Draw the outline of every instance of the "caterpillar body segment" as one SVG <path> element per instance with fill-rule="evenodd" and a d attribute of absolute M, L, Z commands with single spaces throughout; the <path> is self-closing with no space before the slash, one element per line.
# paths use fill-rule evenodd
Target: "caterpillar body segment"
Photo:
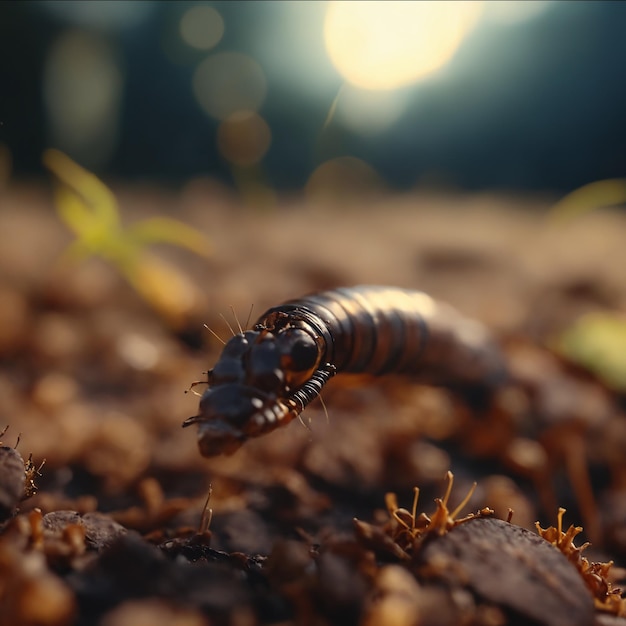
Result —
<path fill-rule="evenodd" d="M 506 377 L 506 369 L 499 349 L 484 326 L 462 315 L 449 305 L 436 301 L 423 292 L 383 286 L 358 286 L 325 291 L 309 295 L 270 309 L 260 317 L 253 329 L 236 335 L 229 340 L 208 379 L 209 386 L 201 398 L 199 413 L 184 422 L 183 426 L 197 424 L 200 451 L 205 456 L 234 452 L 246 439 L 267 433 L 299 416 L 334 374 L 346 372 L 380 375 L 391 373 L 409 374 L 420 381 L 459 387 L 475 386 L 489 388 L 499 385 Z"/>

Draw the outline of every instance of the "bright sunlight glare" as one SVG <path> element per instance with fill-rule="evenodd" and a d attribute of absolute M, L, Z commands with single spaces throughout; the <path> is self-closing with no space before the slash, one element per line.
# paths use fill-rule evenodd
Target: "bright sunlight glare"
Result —
<path fill-rule="evenodd" d="M 527 20 L 531 20 L 548 10 L 555 4 L 554 0 L 499 0 L 496 2 L 488 2 L 486 8 L 485 14 L 490 20 L 494 20 L 500 23 L 510 24 L 519 23 Z"/>
<path fill-rule="evenodd" d="M 350 84 L 366 89 L 394 89 L 411 83 L 437 70 L 450 60 L 466 35 L 478 19 L 485 5 L 484 1 L 389 1 L 333 1 L 329 3 L 325 19 L 324 32 L 326 47 L 331 60 L 344 79 Z"/>

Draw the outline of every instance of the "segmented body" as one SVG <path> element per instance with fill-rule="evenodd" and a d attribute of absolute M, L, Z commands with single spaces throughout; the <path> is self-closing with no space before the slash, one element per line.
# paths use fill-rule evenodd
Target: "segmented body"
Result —
<path fill-rule="evenodd" d="M 357 286 L 326 291 L 306 296 L 271 309 L 261 316 L 253 329 L 233 337 L 227 344 L 216 366 L 209 374 L 209 387 L 201 399 L 199 414 L 187 420 L 184 425 L 199 424 L 198 442 L 204 456 L 234 451 L 248 438 L 266 433 L 298 416 L 335 373 L 348 372 L 381 375 L 394 372 L 412 375 L 421 381 L 463 386 L 493 386 L 503 380 L 505 368 L 499 349 L 484 326 L 463 316 L 450 306 L 436 301 L 422 292 L 381 286 Z"/>

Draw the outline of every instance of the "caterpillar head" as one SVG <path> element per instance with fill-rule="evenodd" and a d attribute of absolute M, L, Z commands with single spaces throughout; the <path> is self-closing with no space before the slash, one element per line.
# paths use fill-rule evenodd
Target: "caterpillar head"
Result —
<path fill-rule="evenodd" d="M 298 406 L 289 395 L 305 382 L 315 370 L 320 360 L 320 349 L 316 338 L 309 330 L 287 325 L 258 325 L 253 329 L 232 337 L 226 344 L 215 366 L 208 374 L 208 387 L 201 397 L 198 414 L 186 420 L 182 426 L 198 424 L 198 444 L 202 456 L 212 456 L 223 453 L 230 454 L 237 450 L 246 439 L 264 434 L 289 421 L 299 414 Z"/>

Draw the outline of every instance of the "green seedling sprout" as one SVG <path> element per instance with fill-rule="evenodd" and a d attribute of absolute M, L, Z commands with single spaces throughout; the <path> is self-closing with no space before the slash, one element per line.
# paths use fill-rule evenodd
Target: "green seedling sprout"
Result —
<path fill-rule="evenodd" d="M 610 387 L 620 392 L 626 392 L 626 318 L 623 314 L 607 312 L 596 312 L 585 314 L 559 335 L 554 344 L 555 350 L 570 360 L 593 372 Z"/>
<path fill-rule="evenodd" d="M 626 179 L 617 178 L 596 181 L 585 185 L 569 193 L 556 203 L 548 212 L 548 219 L 554 222 L 568 221 L 597 209 L 626 204 Z"/>
<path fill-rule="evenodd" d="M 64 252 L 61 259 L 62 263 L 79 262 L 91 257 L 100 257 L 117 269 L 140 295 L 172 325 L 177 326 L 183 323 L 197 296 L 197 289 L 183 274 L 148 251 L 147 246 L 157 243 L 168 243 L 184 248 L 205 257 L 211 253 L 208 240 L 195 229 L 177 220 L 159 216 L 140 221 L 125 228 L 121 223 L 117 201 L 112 191 L 94 175 L 77 164 L 63 153 L 52 149 L 45 152 L 43 158 L 44 163 L 62 183 L 55 191 L 55 201 L 59 217 L 75 235 L 75 239 Z"/>
<path fill-rule="evenodd" d="M 620 313 L 602 312 L 595 312 L 584 315 L 563 331 L 553 340 L 552 345 L 557 352 L 594 373 L 610 387 L 622 392 L 626 391 L 626 316 Z M 547 213 L 548 220 L 556 225 L 570 221 L 598 209 L 626 204 L 626 178 L 618 178 L 595 181 L 576 189 L 557 202 Z"/>

